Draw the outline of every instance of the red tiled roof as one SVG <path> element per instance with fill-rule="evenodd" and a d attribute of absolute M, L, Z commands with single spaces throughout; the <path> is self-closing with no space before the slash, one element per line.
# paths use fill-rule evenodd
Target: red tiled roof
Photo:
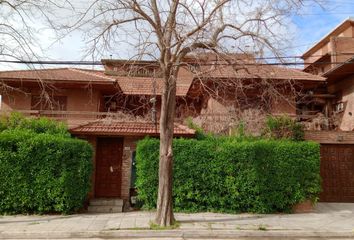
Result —
<path fill-rule="evenodd" d="M 20 80 L 27 81 L 25 80 L 34 81 L 42 80 L 49 81 L 59 81 L 82 82 L 102 82 L 113 83 L 117 81 L 124 94 L 131 95 L 154 95 L 153 84 L 153 79 L 146 77 L 125 77 L 109 76 L 104 73 L 104 71 L 72 68 L 57 68 L 55 69 L 25 70 L 7 71 L 0 71 L 0 79 L 5 80 Z M 192 81 L 192 79 L 186 78 L 179 78 L 177 81 L 177 96 L 186 96 Z M 156 80 L 156 94 L 159 95 L 162 93 L 162 78 Z"/>
<path fill-rule="evenodd" d="M 150 95 L 154 94 L 154 81 L 156 81 L 156 90 L 155 90 L 157 95 L 161 95 L 163 87 L 163 79 L 159 78 L 154 79 L 147 77 L 132 77 L 126 76 L 128 77 L 115 77 L 118 83 L 124 94 L 131 95 Z M 182 78 L 178 78 L 177 83 L 176 96 L 186 96 L 192 82 L 192 79 Z"/>
<path fill-rule="evenodd" d="M 102 135 L 123 135 L 138 136 L 155 135 L 159 135 L 159 125 L 156 130 L 155 124 L 148 122 L 120 122 L 112 120 L 111 121 L 107 120 L 100 120 L 96 121 L 70 129 L 70 132 L 74 134 L 79 134 Z M 183 125 L 176 123 L 174 125 L 174 136 L 189 136 L 191 137 L 195 135 L 195 130 L 189 128 Z"/>
<path fill-rule="evenodd" d="M 104 82 L 111 83 L 115 82 L 115 79 L 111 77 L 105 75 L 103 71 L 95 70 L 84 69 L 70 68 L 56 68 L 54 69 L 49 69 L 27 70 L 3 71 L 0 72 L 0 79 L 4 80 L 9 79 L 31 80 L 62 81 L 70 81 L 91 82 Z"/>
<path fill-rule="evenodd" d="M 266 79 L 289 80 L 317 81 L 325 81 L 326 79 L 320 76 L 314 75 L 307 73 L 300 70 L 290 68 L 273 66 L 269 65 L 250 65 L 240 66 L 238 70 L 236 67 L 227 65 L 223 66 L 210 66 L 202 66 L 200 72 L 197 76 L 204 78 L 219 78 L 254 79 Z"/>
<path fill-rule="evenodd" d="M 153 78 L 145 77 L 129 77 L 109 76 L 104 73 L 104 71 L 72 68 L 58 68 L 54 69 L 30 70 L 4 71 L 0 72 L 0 80 L 27 80 L 31 81 L 40 79 L 48 81 L 79 82 L 113 83 L 117 82 L 124 94 L 131 95 L 150 95 L 154 94 L 153 82 Z M 325 78 L 307 73 L 294 69 L 266 65 L 246 66 L 236 71 L 232 66 L 222 66 L 201 66 L 200 73 L 194 77 L 225 79 L 223 78 L 243 79 L 256 79 L 263 78 L 272 79 L 314 81 L 325 81 Z M 193 76 L 182 76 L 177 78 L 177 96 L 186 96 L 193 80 Z M 163 80 L 160 78 L 156 78 L 156 94 L 159 95 L 162 93 Z"/>

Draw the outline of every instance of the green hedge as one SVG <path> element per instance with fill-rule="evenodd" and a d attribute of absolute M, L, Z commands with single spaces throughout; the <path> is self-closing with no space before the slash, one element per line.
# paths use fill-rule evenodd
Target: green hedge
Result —
<path fill-rule="evenodd" d="M 247 212 L 266 213 L 290 211 L 293 205 L 307 199 L 315 199 L 320 191 L 319 158 L 319 145 L 312 142 L 301 142 L 262 140 L 252 141 L 238 141 L 230 139 L 216 139 L 194 140 L 179 139 L 174 141 L 174 184 L 173 188 L 174 206 L 175 211 L 210 211 L 233 212 Z M 158 171 L 159 141 L 154 139 L 144 139 L 137 144 L 137 181 L 138 197 L 143 203 L 145 208 L 151 209 L 156 207 L 158 179 Z"/>
<path fill-rule="evenodd" d="M 63 123 L 46 118 L 26 118 L 21 114 L 16 112 L 12 112 L 9 116 L 2 116 L 0 119 L 0 132 L 6 130 L 25 130 L 30 131 L 36 133 L 45 133 L 50 134 L 61 135 L 65 137 L 71 137 L 65 124 Z"/>
<path fill-rule="evenodd" d="M 19 128 L 10 128 L 10 130 L 5 130 L 0 133 L 0 213 L 45 213 L 52 212 L 69 213 L 77 210 L 82 207 L 90 188 L 90 178 L 92 170 L 92 148 L 87 142 L 69 137 L 65 134 L 50 134 L 45 132 L 39 134 L 33 131 Z M 36 126 L 42 126 L 39 122 Z"/>

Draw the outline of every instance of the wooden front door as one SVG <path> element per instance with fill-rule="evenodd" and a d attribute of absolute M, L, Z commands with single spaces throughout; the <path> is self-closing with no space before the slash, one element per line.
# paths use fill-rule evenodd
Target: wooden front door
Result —
<path fill-rule="evenodd" d="M 122 158 L 123 150 L 123 138 L 97 138 L 96 163 L 95 195 L 97 197 L 120 197 L 121 195 Z"/>
<path fill-rule="evenodd" d="M 354 145 L 326 144 L 321 146 L 321 167 L 322 187 L 322 191 L 320 195 L 320 201 L 327 202 L 354 202 Z"/>

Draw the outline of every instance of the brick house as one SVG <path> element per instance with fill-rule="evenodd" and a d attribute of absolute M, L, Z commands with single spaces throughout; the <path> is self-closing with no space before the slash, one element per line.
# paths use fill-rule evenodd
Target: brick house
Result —
<path fill-rule="evenodd" d="M 1 88 L 1 111 L 4 115 L 12 111 L 17 111 L 32 117 L 45 116 L 66 122 L 72 134 L 91 143 L 95 150 L 94 163 L 95 169 L 92 179 L 92 190 L 90 194 L 90 199 L 101 198 L 118 198 L 128 202 L 132 183 L 131 179 L 136 141 L 147 136 L 159 136 L 158 121 L 162 80 L 159 76 L 157 62 L 147 61 L 136 62 L 119 60 L 102 60 L 105 70 L 101 71 L 71 68 L 46 69 L 38 70 L 6 71 L 0 72 L 0 81 L 5 87 Z M 287 97 L 278 99 L 268 98 L 270 105 L 264 109 L 270 114 L 285 114 L 296 116 L 296 96 L 287 93 L 288 89 L 284 82 L 294 82 L 299 89 L 311 89 L 323 85 L 325 78 L 293 69 L 263 65 L 252 65 L 237 70 L 226 64 L 216 64 L 215 60 L 208 58 L 204 65 L 197 65 L 192 61 L 188 65 L 182 67 L 177 78 L 176 119 L 174 133 L 175 137 L 194 137 L 195 131 L 185 126 L 183 121 L 188 117 L 197 117 L 204 114 L 225 114 L 229 106 L 236 108 L 250 108 L 261 106 L 264 99 L 259 99 L 257 93 L 265 80 L 270 83 Z M 253 100 L 249 103 L 235 100 L 237 91 L 226 84 L 226 89 L 220 87 L 220 83 L 226 83 L 231 80 L 246 81 L 248 87 L 252 81 L 258 83 L 249 87 L 245 93 Z M 214 91 L 209 94 L 206 89 Z"/>
<path fill-rule="evenodd" d="M 326 121 L 322 123 L 321 131 L 310 131 L 306 133 L 306 138 L 321 143 L 321 175 L 323 180 L 322 185 L 323 191 L 320 196 L 320 200 L 332 202 L 354 202 L 354 115 L 354 20 L 350 18 L 344 21 L 303 54 L 305 65 L 304 71 L 310 73 L 319 75 L 326 78 L 326 87 L 312 90 L 311 95 L 317 95 L 319 99 L 317 106 L 311 105 L 312 109 L 322 113 Z"/>

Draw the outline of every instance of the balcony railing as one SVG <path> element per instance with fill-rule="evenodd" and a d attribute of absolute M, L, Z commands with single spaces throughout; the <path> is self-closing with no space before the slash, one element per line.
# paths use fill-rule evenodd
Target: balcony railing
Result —
<path fill-rule="evenodd" d="M 84 122 L 107 118 L 120 120 L 123 121 L 133 121 L 137 118 L 134 116 L 129 114 L 125 114 L 121 112 L 106 112 L 84 111 L 63 111 L 41 110 L 14 110 L 14 112 L 18 112 L 26 116 L 37 118 L 38 117 L 45 117 L 69 123 L 70 124 L 73 122 Z M 220 124 L 229 124 L 235 121 L 235 115 L 231 114 L 223 113 L 212 113 L 210 114 L 201 114 L 199 117 L 202 122 L 209 122 L 214 123 L 216 122 Z M 307 111 L 300 114 L 288 114 L 288 116 L 297 120 L 297 121 L 302 122 L 306 125 L 311 124 L 317 116 L 318 111 Z M 322 122 L 317 123 L 323 125 L 329 125 L 329 121 L 327 117 L 324 122 L 323 118 L 325 117 L 323 115 Z M 0 115 L 9 115 L 12 111 L 0 110 Z M 185 118 L 176 118 L 176 122 L 184 123 Z M 150 114 L 146 116 L 146 121 L 151 121 Z M 275 116 L 284 114 L 272 114 Z M 143 116 L 138 118 L 144 118 Z"/>
<path fill-rule="evenodd" d="M 59 120 L 76 119 L 100 119 L 109 117 L 112 118 L 120 118 L 122 115 L 122 113 L 108 112 L 103 112 L 81 111 L 63 111 L 41 110 L 15 110 L 11 111 L 5 110 L 1 110 L 0 115 L 7 115 L 11 113 L 12 112 L 17 112 L 23 114 L 24 116 L 41 117 L 46 117 L 55 119 Z"/>
<path fill-rule="evenodd" d="M 41 110 L 0 110 L 0 115 L 4 115 L 9 114 L 12 112 L 18 112 L 26 116 L 41 117 L 46 117 L 58 119 L 77 119 L 84 118 L 84 119 L 88 118 L 93 119 L 91 118 L 100 119 L 109 117 L 112 118 L 118 118 L 122 117 L 122 112 L 106 112 L 84 111 L 63 111 Z M 300 114 L 286 114 L 288 116 L 293 118 L 297 118 L 299 120 L 310 119 L 315 118 L 318 111 L 307 111 Z M 209 114 L 202 114 L 201 117 L 208 118 L 218 119 L 222 120 L 227 119 L 234 116 L 232 114 L 222 113 L 211 113 Z M 280 116 L 285 114 L 272 114 L 275 116 Z"/>

